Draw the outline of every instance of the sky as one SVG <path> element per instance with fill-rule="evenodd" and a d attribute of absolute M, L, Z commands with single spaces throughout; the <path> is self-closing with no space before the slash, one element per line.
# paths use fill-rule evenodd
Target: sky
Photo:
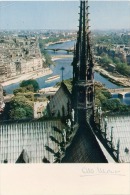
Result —
<path fill-rule="evenodd" d="M 0 1 L 0 30 L 3 29 L 9 30 L 18 29 L 61 29 L 77 29 L 79 16 L 79 1 L 22 1 Z M 101 30 L 106 29 L 130 29 L 130 1 L 90 1 L 89 3 L 90 7 L 89 12 L 90 10 L 90 16 L 89 14 L 91 29 L 97 29 Z"/>

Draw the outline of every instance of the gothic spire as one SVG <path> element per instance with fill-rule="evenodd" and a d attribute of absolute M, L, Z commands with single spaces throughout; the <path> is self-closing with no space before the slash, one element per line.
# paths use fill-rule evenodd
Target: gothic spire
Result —
<path fill-rule="evenodd" d="M 77 119 L 81 118 L 82 121 L 85 121 L 87 119 L 89 120 L 93 112 L 94 106 L 94 97 L 93 72 L 93 58 L 92 53 L 90 39 L 89 20 L 88 16 L 89 16 L 88 8 L 89 10 L 88 1 L 80 1 L 80 5 L 79 22 L 79 30 L 77 34 L 77 38 L 76 49 L 73 61 L 73 87 L 72 91 L 73 101 L 76 101 L 73 104 L 75 108 L 75 112 L 77 113 Z M 85 117 L 80 117 L 80 115 L 82 115 Z"/>

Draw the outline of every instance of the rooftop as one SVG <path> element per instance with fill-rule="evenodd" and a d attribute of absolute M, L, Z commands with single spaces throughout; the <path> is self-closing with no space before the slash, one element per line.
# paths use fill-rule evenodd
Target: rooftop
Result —
<path fill-rule="evenodd" d="M 107 163 L 107 160 L 102 151 L 96 139 L 94 134 L 92 133 L 91 129 L 88 124 L 87 126 L 84 125 L 79 127 L 73 139 L 71 144 L 70 145 L 67 149 L 64 157 L 62 161 L 64 163 Z"/>
<path fill-rule="evenodd" d="M 130 116 L 122 115 L 112 115 L 107 117 L 107 139 L 111 140 L 111 128 L 113 128 L 113 144 L 116 150 L 117 147 L 118 139 L 120 143 L 119 152 L 119 158 L 120 162 L 130 162 Z M 104 125 L 104 120 L 103 123 Z"/>

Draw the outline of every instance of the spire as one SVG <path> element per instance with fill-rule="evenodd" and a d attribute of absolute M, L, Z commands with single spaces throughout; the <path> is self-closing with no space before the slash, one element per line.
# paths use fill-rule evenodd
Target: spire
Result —
<path fill-rule="evenodd" d="M 91 77 L 87 78 L 87 68 L 92 67 L 93 67 L 93 59 L 90 40 L 90 35 L 91 33 L 89 29 L 90 28 L 89 23 L 90 19 L 88 17 L 89 15 L 88 8 L 89 10 L 88 1 L 80 1 L 80 5 L 79 22 L 79 29 L 77 35 L 76 49 L 75 54 L 73 60 L 74 74 L 73 73 L 74 79 L 74 80 L 78 80 L 78 78 L 79 76 L 80 80 L 87 80 Z M 78 70 L 80 70 L 79 74 L 77 78 L 76 72 L 77 74 Z M 91 79 L 93 79 L 92 77 Z"/>
<path fill-rule="evenodd" d="M 79 30 L 77 34 L 76 50 L 75 53 L 73 61 L 73 90 L 72 88 L 73 104 L 75 109 L 75 113 L 77 113 L 77 119 L 81 118 L 80 115 L 84 116 L 83 118 L 82 116 L 82 121 L 86 121 L 86 117 L 89 121 L 90 115 L 92 115 L 94 107 L 94 97 L 93 72 L 93 59 L 91 47 L 90 38 L 89 21 L 90 21 L 88 17 L 89 15 L 88 8 L 89 10 L 88 1 L 80 1 L 79 25 Z"/>
<path fill-rule="evenodd" d="M 89 23 L 90 19 L 88 17 L 89 15 L 88 8 L 89 10 L 88 1 L 83 1 L 82 4 L 83 4 L 82 13 L 83 18 L 82 27 L 83 31 L 82 32 L 82 41 L 81 52 L 80 50 L 81 54 L 80 69 L 80 79 L 83 80 L 90 80 L 90 76 L 88 79 L 87 76 L 87 69 L 88 71 L 89 67 L 93 67 L 92 56 L 91 46 L 90 39 L 90 32 L 89 27 L 90 29 Z"/>
<path fill-rule="evenodd" d="M 80 6 L 79 21 L 79 29 L 77 33 L 77 40 L 75 50 L 73 61 L 72 63 L 73 67 L 73 82 L 75 83 L 78 79 L 78 72 L 79 68 L 80 54 L 81 47 L 82 37 L 82 21 L 83 17 L 82 13 L 83 15 L 82 10 L 83 9 L 82 6 L 83 2 L 81 0 L 80 2 Z"/>

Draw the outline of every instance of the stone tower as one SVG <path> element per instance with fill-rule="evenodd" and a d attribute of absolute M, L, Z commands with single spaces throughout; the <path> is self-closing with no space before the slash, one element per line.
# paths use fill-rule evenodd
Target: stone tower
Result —
<path fill-rule="evenodd" d="M 88 10 L 89 6 L 88 5 L 88 1 L 81 1 L 80 4 L 80 9 L 79 26 L 79 30 L 77 36 L 77 42 L 75 47 L 74 48 L 74 56 L 72 64 L 73 66 L 73 79 L 72 100 L 72 105 L 75 111 L 75 120 L 80 124 L 85 124 L 86 122 L 90 123 L 93 119 L 94 107 L 94 75 L 93 68 L 94 66 L 92 53 L 90 39 L 89 20 L 88 16 L 89 14 Z"/>

